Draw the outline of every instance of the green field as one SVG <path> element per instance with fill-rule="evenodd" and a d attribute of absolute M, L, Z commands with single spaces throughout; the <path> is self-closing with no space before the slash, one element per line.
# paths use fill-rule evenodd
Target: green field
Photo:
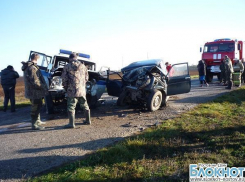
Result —
<path fill-rule="evenodd" d="M 27 181 L 75 181 L 94 182 L 107 181 L 116 182 L 123 181 L 127 182 L 132 181 L 188 181 L 189 174 L 189 164 L 206 163 L 226 163 L 231 167 L 245 167 L 245 86 L 220 97 L 211 102 L 200 105 L 188 112 L 174 119 L 166 120 L 159 126 L 147 129 L 141 134 L 128 138 L 121 142 L 117 143 L 113 146 L 101 149 L 82 160 L 72 163 L 33 179 Z"/>

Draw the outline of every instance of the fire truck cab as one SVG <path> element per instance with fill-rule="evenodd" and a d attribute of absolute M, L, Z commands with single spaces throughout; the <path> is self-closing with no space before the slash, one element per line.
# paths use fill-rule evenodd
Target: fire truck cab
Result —
<path fill-rule="evenodd" d="M 202 50 L 202 46 L 199 51 L 202 52 L 202 60 L 204 60 L 206 64 L 206 78 L 207 82 L 212 82 L 214 74 L 215 76 L 216 74 L 219 80 L 220 78 L 220 65 L 226 54 L 230 59 L 231 59 L 233 64 L 235 60 L 242 60 L 244 57 L 243 45 L 243 41 L 238 41 L 237 39 L 233 40 L 228 38 L 225 38 L 221 39 L 217 39 L 211 42 L 206 42 Z"/>

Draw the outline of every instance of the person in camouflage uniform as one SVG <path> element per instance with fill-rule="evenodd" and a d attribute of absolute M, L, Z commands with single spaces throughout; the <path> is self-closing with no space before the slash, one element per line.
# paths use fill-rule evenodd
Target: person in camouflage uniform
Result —
<path fill-rule="evenodd" d="M 225 60 L 222 60 L 222 62 L 220 66 L 220 71 L 221 69 L 220 76 L 220 82 L 222 85 L 226 85 L 226 81 L 225 68 Z"/>
<path fill-rule="evenodd" d="M 31 60 L 27 62 L 22 62 L 23 66 L 22 65 L 22 70 L 24 73 L 25 93 L 25 97 L 31 100 L 31 115 L 32 129 L 35 130 L 41 130 L 45 128 L 40 125 L 42 124 L 46 124 L 40 120 L 40 113 L 42 105 L 42 100 L 48 92 L 48 88 L 46 83 L 37 64 L 37 61 L 40 56 L 38 54 L 34 53 L 31 56 Z"/>
<path fill-rule="evenodd" d="M 227 55 L 224 57 L 225 65 L 225 70 L 226 80 L 228 83 L 228 87 L 227 85 L 226 89 L 231 89 L 232 85 L 233 87 L 232 76 L 233 71 L 234 73 L 232 63 L 229 57 Z"/>
<path fill-rule="evenodd" d="M 245 71 L 243 71 L 242 76 L 242 83 L 245 83 Z M 243 57 L 242 59 L 242 63 L 245 68 L 245 61 Z"/>
<path fill-rule="evenodd" d="M 84 64 L 77 60 L 77 55 L 78 54 L 74 53 L 69 56 L 69 62 L 64 68 L 61 76 L 62 78 L 62 82 L 63 86 L 67 93 L 67 109 L 69 120 L 69 124 L 64 127 L 67 128 L 75 128 L 75 109 L 77 102 L 81 105 L 79 106 L 84 109 L 86 118 L 85 123 L 87 124 L 91 124 L 90 114 L 90 110 L 86 99 L 86 83 L 88 80 L 88 72 L 86 67 Z"/>
<path fill-rule="evenodd" d="M 244 70 L 244 68 L 243 64 L 240 60 L 236 60 L 233 68 L 234 70 L 233 77 L 233 81 L 235 86 L 241 87 L 241 76 Z"/>

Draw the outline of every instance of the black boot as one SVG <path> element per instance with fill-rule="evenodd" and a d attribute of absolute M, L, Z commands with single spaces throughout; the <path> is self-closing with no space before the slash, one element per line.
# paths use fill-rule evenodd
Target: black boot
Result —
<path fill-rule="evenodd" d="M 228 86 L 224 88 L 228 89 L 231 89 L 233 85 L 233 83 L 234 82 L 230 81 L 229 80 L 228 85 Z"/>
<path fill-rule="evenodd" d="M 90 111 L 91 110 L 85 110 L 85 117 L 86 119 L 84 123 L 90 125 L 91 124 Z"/>

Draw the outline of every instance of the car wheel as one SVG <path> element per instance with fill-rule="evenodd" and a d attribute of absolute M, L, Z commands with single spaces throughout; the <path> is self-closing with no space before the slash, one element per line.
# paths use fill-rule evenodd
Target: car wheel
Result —
<path fill-rule="evenodd" d="M 118 106 L 123 106 L 127 105 L 127 92 L 123 91 L 118 98 L 117 103 Z"/>
<path fill-rule="evenodd" d="M 53 114 L 54 112 L 54 107 L 53 100 L 51 94 L 50 94 L 46 96 L 45 95 L 45 99 L 46 113 L 49 114 Z"/>
<path fill-rule="evenodd" d="M 149 96 L 147 102 L 147 109 L 150 111 L 155 111 L 159 109 L 162 104 L 162 92 L 158 90 L 154 90 Z"/>

